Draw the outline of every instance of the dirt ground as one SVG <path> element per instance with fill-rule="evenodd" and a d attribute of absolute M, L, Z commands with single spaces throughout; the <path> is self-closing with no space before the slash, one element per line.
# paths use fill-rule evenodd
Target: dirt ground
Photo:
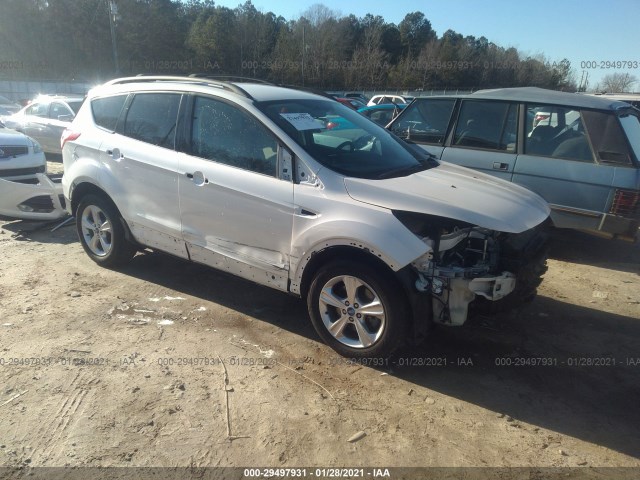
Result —
<path fill-rule="evenodd" d="M 497 317 L 484 317 L 458 329 L 434 329 L 425 345 L 402 350 L 388 362 L 375 365 L 351 364 L 320 342 L 309 321 L 303 301 L 213 270 L 156 253 L 142 252 L 122 271 L 102 270 L 89 259 L 77 241 L 74 227 L 34 230 L 38 223 L 0 220 L 0 466 L 345 466 L 640 467 L 640 247 L 569 232 L 555 234 L 549 268 L 536 300 L 519 311 Z"/>

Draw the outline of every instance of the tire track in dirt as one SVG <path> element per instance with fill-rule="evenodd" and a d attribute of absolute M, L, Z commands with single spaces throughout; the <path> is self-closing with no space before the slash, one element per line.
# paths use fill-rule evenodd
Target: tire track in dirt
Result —
<path fill-rule="evenodd" d="M 85 378 L 85 372 L 80 371 L 62 390 L 62 397 L 57 404 L 57 409 L 42 422 L 42 427 L 33 436 L 26 432 L 22 442 L 29 436 L 33 445 L 32 458 L 37 459 L 37 464 L 44 465 L 49 461 L 57 458 L 63 453 L 64 447 L 61 442 L 67 433 L 77 422 L 81 418 L 88 403 L 87 397 L 93 396 L 94 391 L 92 387 L 99 383 L 99 378 Z"/>

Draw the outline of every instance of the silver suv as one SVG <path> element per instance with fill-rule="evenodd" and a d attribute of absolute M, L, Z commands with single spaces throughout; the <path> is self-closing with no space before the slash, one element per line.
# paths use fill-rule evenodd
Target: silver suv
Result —
<path fill-rule="evenodd" d="M 224 82 L 192 77 L 137 77 L 114 80 L 91 91 L 70 128 L 63 134 L 64 192 L 70 212 L 76 216 L 78 236 L 87 254 L 98 264 L 111 268 L 131 259 L 141 246 L 164 251 L 306 299 L 311 320 L 319 335 L 336 351 L 351 358 L 387 355 L 406 339 L 422 339 L 431 322 L 453 325 L 463 325 L 472 310 L 518 304 L 533 297 L 545 269 L 543 225 L 550 212 L 543 199 L 523 188 L 456 166 L 443 164 L 340 103 L 311 93 L 262 84 Z"/>

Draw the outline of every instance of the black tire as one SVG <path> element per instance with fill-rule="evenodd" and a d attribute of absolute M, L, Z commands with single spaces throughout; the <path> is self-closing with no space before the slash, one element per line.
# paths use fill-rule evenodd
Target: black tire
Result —
<path fill-rule="evenodd" d="M 136 246 L 126 240 L 124 222 L 119 212 L 113 203 L 107 198 L 101 195 L 89 194 L 82 198 L 76 212 L 76 228 L 80 242 L 85 251 L 94 262 L 106 268 L 114 268 L 125 264 L 131 260 L 137 251 Z M 95 228 L 92 233 L 87 224 L 83 224 L 83 220 L 88 220 Z M 110 226 L 110 231 L 106 230 L 107 221 Z M 106 226 L 104 231 L 99 230 L 102 226 Z"/>
<path fill-rule="evenodd" d="M 371 267 L 350 261 L 330 263 L 319 270 L 315 275 L 307 296 L 307 305 L 312 324 L 323 341 L 341 355 L 350 358 L 360 358 L 387 357 L 402 344 L 406 336 L 408 304 L 399 282 Z M 383 315 L 376 315 L 372 307 L 369 311 L 373 315 L 366 315 L 366 307 L 376 299 L 381 303 Z M 330 299 L 336 305 L 325 303 L 321 308 L 320 297 L 323 289 L 331 293 Z M 356 288 L 351 298 L 347 293 L 346 281 Z M 337 325 L 341 333 L 335 335 L 330 332 L 328 325 Z M 349 303 L 348 297 L 356 300 Z"/>

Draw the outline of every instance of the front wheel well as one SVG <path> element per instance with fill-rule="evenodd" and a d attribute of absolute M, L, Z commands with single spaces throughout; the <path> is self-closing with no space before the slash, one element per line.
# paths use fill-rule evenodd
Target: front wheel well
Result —
<path fill-rule="evenodd" d="M 307 264 L 304 268 L 301 280 L 300 289 L 300 294 L 302 298 L 306 298 L 311 284 L 317 271 L 323 266 L 331 262 L 341 260 L 360 261 L 384 274 L 393 278 L 398 281 L 397 275 L 383 260 L 372 253 L 366 250 L 349 246 L 331 246 L 312 254 Z"/>

